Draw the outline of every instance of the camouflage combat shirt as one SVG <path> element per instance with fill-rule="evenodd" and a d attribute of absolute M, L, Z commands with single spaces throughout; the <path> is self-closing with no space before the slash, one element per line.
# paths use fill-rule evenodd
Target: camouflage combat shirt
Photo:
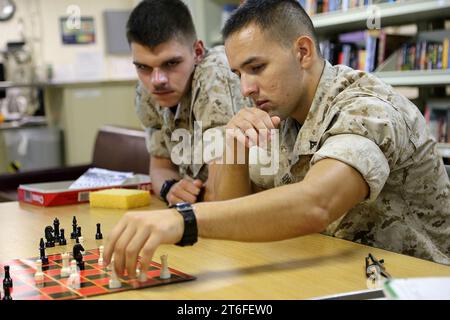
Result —
<path fill-rule="evenodd" d="M 323 158 L 332 158 L 344 162 L 359 171 L 369 186 L 371 192 L 368 198 L 327 227 L 326 234 L 364 244 L 450 265 L 450 183 L 435 141 L 430 134 L 422 115 L 416 106 L 373 75 L 340 65 L 332 66 L 327 61 L 308 115 L 303 125 L 288 117 L 280 126 L 280 165 L 276 174 L 270 178 L 257 175 L 257 171 L 251 171 L 252 181 L 264 189 L 301 181 L 311 166 Z"/>
<path fill-rule="evenodd" d="M 240 109 L 245 106 L 249 107 L 252 105 L 251 100 L 243 97 L 240 92 L 239 78 L 230 70 L 223 46 L 219 46 L 208 50 L 202 62 L 195 67 L 190 89 L 180 102 L 175 114 L 168 108 L 162 108 L 155 102 L 141 83 L 137 85 L 136 104 L 137 114 L 147 133 L 146 140 L 148 149 L 151 156 L 170 158 L 174 147 L 180 144 L 181 140 L 171 141 L 173 131 L 180 128 L 189 130 L 192 137 L 191 145 L 192 151 L 201 149 L 202 145 L 199 143 L 202 133 L 211 128 L 223 128 Z M 188 176 L 206 181 L 208 172 L 207 165 L 194 160 L 192 152 L 191 161 L 187 161 L 178 165 L 180 177 Z M 201 121 L 202 127 L 196 131 L 201 134 L 197 134 L 194 141 L 194 121 Z"/>

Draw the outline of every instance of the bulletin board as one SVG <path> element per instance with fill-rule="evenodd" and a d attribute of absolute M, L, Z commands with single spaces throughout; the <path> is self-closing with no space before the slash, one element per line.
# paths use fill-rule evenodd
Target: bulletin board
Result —
<path fill-rule="evenodd" d="M 60 17 L 60 26 L 62 43 L 66 45 L 85 44 L 91 44 L 95 43 L 95 26 L 93 17 L 80 17 L 79 26 L 74 27 L 72 23 L 67 23 L 69 18 L 70 17 Z"/>

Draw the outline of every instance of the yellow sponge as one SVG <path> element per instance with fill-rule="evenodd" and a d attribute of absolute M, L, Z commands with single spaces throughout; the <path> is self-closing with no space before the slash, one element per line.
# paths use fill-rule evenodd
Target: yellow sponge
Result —
<path fill-rule="evenodd" d="M 107 208 L 120 209 L 127 209 L 141 207 L 149 205 L 150 201 L 150 195 L 149 191 L 142 190 L 126 189 L 107 189 L 90 193 L 90 206 L 93 207 Z"/>

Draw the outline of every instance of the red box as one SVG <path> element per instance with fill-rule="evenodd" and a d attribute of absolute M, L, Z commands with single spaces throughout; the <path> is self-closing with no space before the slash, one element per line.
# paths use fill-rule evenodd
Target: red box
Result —
<path fill-rule="evenodd" d="M 97 188 L 81 189 L 69 189 L 70 185 L 75 181 L 65 181 L 45 183 L 41 183 L 20 185 L 18 188 L 18 197 L 19 201 L 39 206 L 53 206 L 75 204 L 89 202 L 89 193 L 92 191 L 115 188 L 122 188 L 148 190 L 151 192 L 151 183 L 149 175 L 136 174 L 133 179 L 133 181 L 126 184 L 113 186 L 105 186 Z"/>

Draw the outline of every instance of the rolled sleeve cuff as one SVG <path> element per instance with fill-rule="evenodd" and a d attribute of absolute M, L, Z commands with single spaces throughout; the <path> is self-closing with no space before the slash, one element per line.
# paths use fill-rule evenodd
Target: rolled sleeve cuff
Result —
<path fill-rule="evenodd" d="M 156 129 L 152 128 L 146 128 L 146 139 L 147 151 L 148 149 L 150 155 L 152 156 L 164 158 L 170 158 L 170 154 L 165 145 L 161 130 Z"/>
<path fill-rule="evenodd" d="M 358 135 L 348 134 L 342 134 L 328 138 L 320 149 L 314 155 L 311 161 L 311 165 L 325 158 L 331 158 L 343 162 L 357 170 L 362 176 L 370 188 L 369 198 L 365 201 L 371 202 L 376 200 L 388 178 L 390 171 L 387 159 L 378 146 L 372 140 Z"/>

